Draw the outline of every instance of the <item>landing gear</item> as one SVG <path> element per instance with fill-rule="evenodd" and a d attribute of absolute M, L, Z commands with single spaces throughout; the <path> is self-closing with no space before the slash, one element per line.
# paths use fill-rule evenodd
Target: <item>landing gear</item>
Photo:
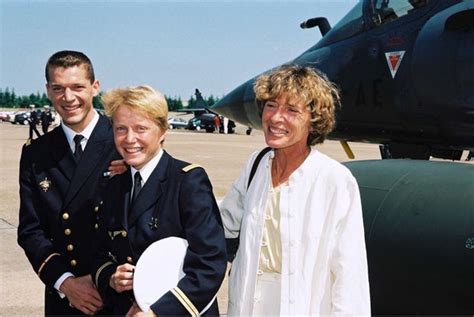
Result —
<path fill-rule="evenodd" d="M 380 154 L 382 159 L 391 159 L 392 157 L 389 148 L 388 144 L 380 144 L 379 147 Z"/>

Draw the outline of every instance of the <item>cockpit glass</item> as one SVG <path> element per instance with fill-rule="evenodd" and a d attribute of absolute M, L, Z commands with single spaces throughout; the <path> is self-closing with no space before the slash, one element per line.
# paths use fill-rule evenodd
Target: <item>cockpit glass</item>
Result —
<path fill-rule="evenodd" d="M 401 17 L 416 11 L 418 9 L 425 6 L 430 0 L 375 0 L 372 10 L 374 11 L 374 17 L 373 19 L 376 24 L 382 24 L 390 22 L 395 20 Z"/>
<path fill-rule="evenodd" d="M 347 25 L 351 24 L 355 21 L 359 21 L 362 17 L 363 14 L 362 9 L 362 1 L 359 1 L 339 22 L 331 29 L 336 31 L 340 29 L 345 29 Z"/>
<path fill-rule="evenodd" d="M 361 0 L 333 27 L 331 29 L 326 35 L 314 48 L 319 47 L 322 45 L 326 45 L 349 38 L 359 33 L 363 30 L 363 5 Z"/>

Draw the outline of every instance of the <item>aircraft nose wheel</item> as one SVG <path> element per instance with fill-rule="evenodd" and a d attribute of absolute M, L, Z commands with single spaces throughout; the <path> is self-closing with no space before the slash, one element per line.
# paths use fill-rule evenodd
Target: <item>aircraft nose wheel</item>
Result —
<path fill-rule="evenodd" d="M 382 159 L 391 159 L 392 157 L 388 144 L 380 144 L 379 147 L 379 149 L 381 156 Z"/>

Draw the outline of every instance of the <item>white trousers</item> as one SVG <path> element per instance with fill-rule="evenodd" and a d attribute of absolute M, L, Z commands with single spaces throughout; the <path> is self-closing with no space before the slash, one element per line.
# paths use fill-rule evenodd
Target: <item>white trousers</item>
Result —
<path fill-rule="evenodd" d="M 253 316 L 279 316 L 280 314 L 281 283 L 281 274 L 275 273 L 263 273 L 257 275 L 256 289 L 254 301 Z"/>

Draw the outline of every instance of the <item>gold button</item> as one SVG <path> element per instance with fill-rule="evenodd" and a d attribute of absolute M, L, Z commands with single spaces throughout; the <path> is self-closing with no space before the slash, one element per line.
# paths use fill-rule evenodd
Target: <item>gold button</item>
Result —
<path fill-rule="evenodd" d="M 64 234 L 67 236 L 69 236 L 71 234 L 71 230 L 68 228 L 64 230 Z"/>
<path fill-rule="evenodd" d="M 74 246 L 72 244 L 68 244 L 70 245 L 67 245 L 67 250 L 69 251 L 73 251 L 74 250 Z"/>
<path fill-rule="evenodd" d="M 132 257 L 128 256 L 127 259 L 128 262 L 130 263 L 134 262 L 133 261 Z"/>
<path fill-rule="evenodd" d="M 64 213 L 63 213 L 62 217 L 64 220 L 68 220 L 70 217 L 68 213 L 66 212 Z"/>
<path fill-rule="evenodd" d="M 100 201 L 99 205 L 102 205 L 103 203 L 103 201 Z"/>
<path fill-rule="evenodd" d="M 122 237 L 126 238 L 125 237 L 127 236 L 127 232 L 126 231 L 122 231 L 121 233 Z"/>
<path fill-rule="evenodd" d="M 99 206 L 95 206 L 94 211 L 97 212 L 99 211 Z"/>
<path fill-rule="evenodd" d="M 73 259 L 73 260 L 70 261 L 70 265 L 73 267 L 77 265 L 77 261 Z"/>
<path fill-rule="evenodd" d="M 94 225 L 95 230 L 96 229 L 100 228 L 99 227 L 97 223 Z"/>

